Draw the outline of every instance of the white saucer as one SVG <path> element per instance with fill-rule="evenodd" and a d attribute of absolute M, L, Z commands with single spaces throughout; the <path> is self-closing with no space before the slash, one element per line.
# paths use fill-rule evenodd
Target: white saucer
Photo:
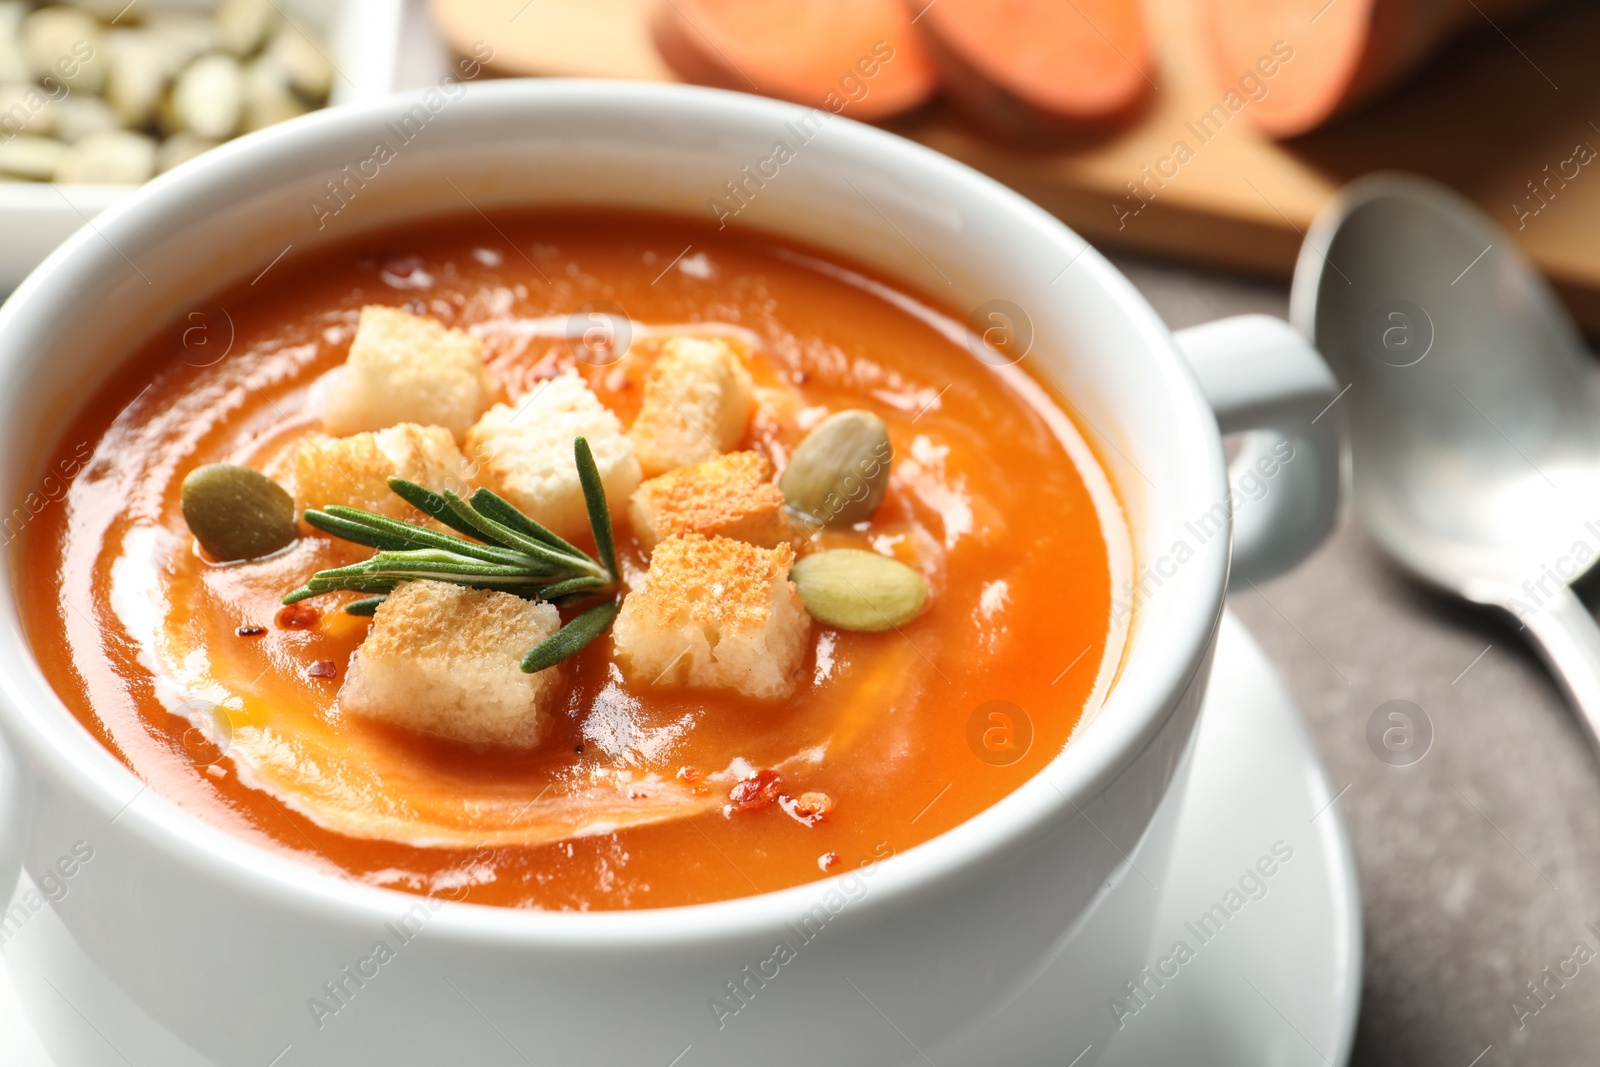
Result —
<path fill-rule="evenodd" d="M 1361 910 L 1354 861 L 1337 803 L 1317 752 L 1280 677 L 1242 624 L 1227 613 L 1222 626 L 1171 870 L 1181 875 L 1162 887 L 1162 905 L 1153 945 L 1164 946 L 1152 966 L 1182 939 L 1195 956 L 1135 1014 L 1126 1016 L 1097 1067 L 1137 1067 L 1180 1063 L 1190 1067 L 1342 1067 L 1349 1059 L 1360 1000 L 1362 956 Z M 1265 896 L 1249 899 L 1203 947 L 1190 929 L 1280 839 L 1295 852 L 1266 882 Z"/>
<path fill-rule="evenodd" d="M 1030 1063 L 1055 1063 L 1063 1067 L 1136 1067 L 1180 1062 L 1188 1067 L 1339 1067 L 1348 1061 L 1359 1001 L 1361 965 L 1360 907 L 1353 861 L 1333 791 L 1284 685 L 1253 639 L 1231 615 L 1225 615 L 1191 769 L 1157 817 L 1169 833 L 1152 833 L 1146 842 L 1177 839 L 1161 886 L 1140 887 L 1137 872 L 1104 904 L 1114 909 L 1117 893 L 1154 891 L 1162 898 L 1148 960 L 1150 974 L 1100 975 L 1046 973 L 970 1039 L 974 1047 L 941 1050 L 940 1062 L 994 1062 L 981 1051 L 998 1026 L 1010 1033 L 994 1045 L 1031 1046 Z M 82 1033 L 57 1032 L 52 1044 L 77 1051 L 58 1062 L 49 1057 L 28 1023 L 16 990 L 0 962 L 0 1063 L 7 1067 L 98 1067 L 125 1063 L 84 1020 Z M 1085 1048 L 1082 1039 L 1051 1032 L 1051 998 L 1068 989 L 1106 997 L 1106 1019 L 1117 1018 L 1121 1026 Z M 1143 1001 L 1123 996 L 1119 1012 L 1110 998 L 1126 981 L 1143 984 Z M 1277 845 L 1279 856 L 1262 866 L 1272 872 L 1240 887 L 1240 879 Z M 1094 940 L 1097 922 L 1091 918 L 1071 941 Z M 1215 904 L 1228 916 L 1198 926 Z M 1172 951 L 1180 940 L 1188 949 L 1185 963 Z M 119 1015 L 127 1005 L 106 1005 L 107 1016 Z M 77 1027 L 65 1013 L 55 1021 Z"/>

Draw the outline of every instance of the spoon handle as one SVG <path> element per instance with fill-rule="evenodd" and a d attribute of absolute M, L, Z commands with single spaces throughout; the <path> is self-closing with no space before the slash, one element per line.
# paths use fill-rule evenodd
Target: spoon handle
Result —
<path fill-rule="evenodd" d="M 1520 617 L 1535 647 L 1548 664 L 1584 723 L 1591 742 L 1600 750 L 1600 626 L 1570 587 L 1561 586 L 1554 597 Z"/>

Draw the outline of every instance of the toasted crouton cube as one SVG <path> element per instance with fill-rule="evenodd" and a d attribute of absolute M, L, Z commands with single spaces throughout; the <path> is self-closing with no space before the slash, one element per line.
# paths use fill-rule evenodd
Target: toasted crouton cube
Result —
<path fill-rule="evenodd" d="M 645 476 L 652 477 L 673 469 L 705 461 L 735 446 L 743 436 L 754 404 L 752 380 L 732 348 L 720 339 L 677 337 L 668 340 L 647 378 L 642 406 L 630 433 Z"/>
<path fill-rule="evenodd" d="M 341 712 L 388 722 L 417 732 L 475 744 L 531 747 L 539 741 L 562 688 L 562 666 L 525 674 L 520 666 L 524 653 L 557 631 L 561 622 L 554 606 L 501 592 L 469 589 L 443 582 L 420 580 L 400 584 L 378 608 L 369 634 L 353 655 L 337 700 Z"/>
<path fill-rule="evenodd" d="M 633 495 L 630 508 L 634 532 L 643 547 L 649 549 L 665 537 L 689 533 L 718 535 L 767 547 L 775 546 L 789 535 L 782 491 L 772 482 L 773 466 L 761 453 L 746 451 L 727 454 L 706 462 L 677 469 L 643 483 Z"/>
<path fill-rule="evenodd" d="M 322 414 L 326 431 L 338 436 L 382 429 L 403 422 L 444 426 L 459 439 L 489 404 L 490 391 L 481 341 L 470 334 L 389 306 L 371 305 L 363 308 L 343 371 L 330 383 Z"/>
<path fill-rule="evenodd" d="M 577 538 L 589 529 L 589 520 L 574 457 L 574 438 L 584 436 L 593 454 L 612 514 L 620 512 L 642 478 L 632 445 L 617 419 L 576 374 L 570 372 L 547 381 L 516 405 L 497 404 L 467 433 L 467 452 L 478 463 L 485 481 L 523 511 L 564 538 Z"/>
<path fill-rule="evenodd" d="M 780 697 L 790 692 L 807 645 L 810 618 L 788 574 L 794 560 L 793 548 L 785 542 L 770 550 L 727 538 L 691 534 L 667 538 L 655 547 L 645 581 L 627 595 L 612 630 L 617 657 L 630 678 L 645 684 L 680 684 L 731 689 L 756 698 Z"/>
<path fill-rule="evenodd" d="M 449 429 L 404 423 L 381 430 L 342 438 L 310 437 L 297 447 L 289 463 L 293 493 L 300 508 L 322 508 L 335 503 L 403 520 L 415 520 L 420 514 L 387 486 L 389 477 L 401 477 L 438 492 L 448 487 L 460 492 L 466 489 L 467 464 Z"/>

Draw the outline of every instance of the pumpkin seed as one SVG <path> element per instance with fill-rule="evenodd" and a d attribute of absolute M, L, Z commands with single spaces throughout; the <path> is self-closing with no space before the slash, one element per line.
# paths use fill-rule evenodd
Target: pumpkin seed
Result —
<path fill-rule="evenodd" d="M 295 23 L 279 30 L 269 46 L 266 54 L 271 56 L 286 69 L 294 88 L 309 99 L 320 101 L 328 96 L 335 74 L 334 69 L 318 48 L 312 44 L 310 36 Z"/>
<path fill-rule="evenodd" d="M 191 64 L 179 75 L 172 92 L 171 104 L 174 117 L 182 129 L 202 137 L 221 139 L 232 136 L 240 122 L 243 105 L 243 81 L 239 64 L 231 56 L 216 53 L 202 57 Z"/>
<path fill-rule="evenodd" d="M 157 149 L 156 158 L 157 173 L 163 173 L 197 156 L 215 146 L 218 142 L 185 132 L 175 134 L 163 142 Z"/>
<path fill-rule="evenodd" d="M 209 464 L 195 469 L 184 480 L 181 489 L 181 511 L 191 531 L 205 551 L 217 560 L 230 561 L 259 558 L 280 550 L 296 539 L 294 502 L 289 493 L 265 475 L 249 467 L 230 464 Z"/>
<path fill-rule="evenodd" d="M 245 127 L 248 133 L 297 116 L 306 112 L 308 107 L 293 90 L 287 69 L 274 57 L 266 54 L 246 64 L 243 80 Z"/>
<path fill-rule="evenodd" d="M 120 130 L 113 130 L 86 135 L 61 154 L 53 176 L 53 181 L 65 183 L 108 184 L 139 184 L 153 175 L 155 166 L 155 144 L 151 139 L 141 134 Z"/>
<path fill-rule="evenodd" d="M 25 134 L 17 134 L 0 142 L 0 175 L 19 177 L 39 181 L 48 181 L 54 173 L 67 149 L 62 143 L 53 139 Z"/>
<path fill-rule="evenodd" d="M 31 80 L 32 72 L 20 36 L 20 29 L 24 17 L 28 12 L 29 6 L 19 0 L 0 0 L 0 83 Z"/>
<path fill-rule="evenodd" d="M 21 27 L 21 37 L 34 77 L 48 85 L 64 82 L 74 91 L 97 95 L 104 85 L 108 64 L 103 58 L 106 47 L 106 33 L 92 16 L 80 10 L 62 6 L 52 6 L 35 10 L 24 18 Z"/>
<path fill-rule="evenodd" d="M 145 125 L 154 115 L 171 79 L 164 62 L 164 44 L 151 32 L 143 30 L 125 30 L 112 37 L 109 58 L 110 65 L 105 88 L 106 102 L 121 123 L 135 127 Z"/>
<path fill-rule="evenodd" d="M 28 82 L 0 83 L 0 115 L 5 120 L 0 132 L 8 137 L 14 134 L 27 134 L 47 137 L 55 132 L 57 124 L 56 102 L 41 88 Z"/>
<path fill-rule="evenodd" d="M 218 5 L 215 16 L 218 38 L 222 46 L 239 57 L 248 56 L 260 46 L 273 24 L 276 8 L 272 0 L 224 0 Z"/>
<path fill-rule="evenodd" d="M 159 44 L 163 72 L 168 79 L 175 78 L 184 68 L 219 45 L 219 32 L 215 21 L 201 12 L 157 7 L 146 12 L 144 22 L 147 31 Z"/>
<path fill-rule="evenodd" d="M 779 484 L 789 508 L 809 526 L 848 526 L 870 518 L 882 502 L 888 484 L 892 451 L 884 421 L 868 411 L 852 409 L 835 413 L 822 421 L 794 451 Z"/>
<path fill-rule="evenodd" d="M 809 613 L 821 623 L 844 631 L 877 632 L 900 627 L 919 615 L 929 598 L 926 582 L 917 571 L 898 561 L 872 552 L 855 549 L 839 549 L 807 555 L 795 564 L 790 574 Z"/>
<path fill-rule="evenodd" d="M 64 142 L 73 143 L 88 135 L 118 129 L 119 120 L 106 102 L 96 97 L 73 94 L 55 104 L 56 119 L 56 136 Z"/>

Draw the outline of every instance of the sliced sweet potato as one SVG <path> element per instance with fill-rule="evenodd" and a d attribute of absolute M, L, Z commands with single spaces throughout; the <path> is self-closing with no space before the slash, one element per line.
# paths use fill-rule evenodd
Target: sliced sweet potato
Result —
<path fill-rule="evenodd" d="M 661 0 L 654 10 L 651 25 L 653 39 L 664 60 L 681 77 L 697 83 L 764 94 L 870 121 L 889 117 L 921 104 L 936 90 L 936 76 L 907 13 L 897 0 Z"/>
<path fill-rule="evenodd" d="M 935 0 L 906 0 L 954 103 L 996 132 L 1017 136 L 1116 125 L 1134 116 L 1153 87 L 1149 41 L 1138 0 Z"/>
<path fill-rule="evenodd" d="M 1243 112 L 1257 127 L 1274 136 L 1292 138 L 1358 105 L 1403 79 L 1467 26 L 1509 18 L 1538 6 L 1543 0 L 1247 0 L 1206 0 L 1216 77 L 1230 88 L 1255 78 L 1267 91 Z"/>

